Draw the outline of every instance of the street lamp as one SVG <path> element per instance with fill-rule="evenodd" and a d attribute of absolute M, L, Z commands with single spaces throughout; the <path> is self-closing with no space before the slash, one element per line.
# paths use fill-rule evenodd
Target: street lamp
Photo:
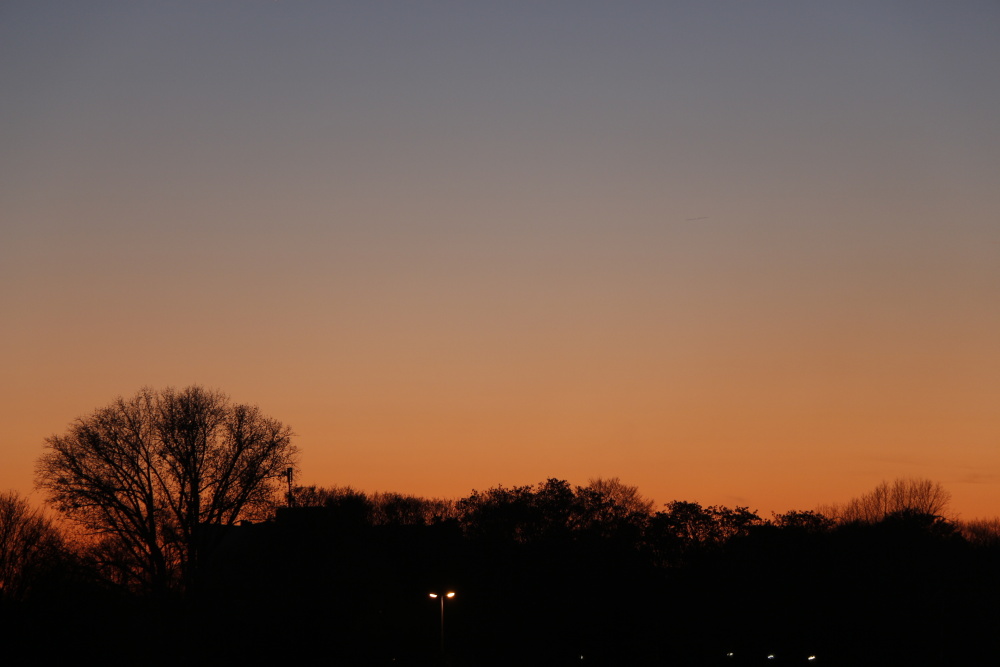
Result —
<path fill-rule="evenodd" d="M 448 592 L 442 595 L 434 592 L 430 592 L 428 597 L 440 600 L 440 640 L 442 660 L 444 660 L 445 653 L 444 626 L 444 601 L 446 598 L 450 599 L 455 597 L 455 592 Z"/>

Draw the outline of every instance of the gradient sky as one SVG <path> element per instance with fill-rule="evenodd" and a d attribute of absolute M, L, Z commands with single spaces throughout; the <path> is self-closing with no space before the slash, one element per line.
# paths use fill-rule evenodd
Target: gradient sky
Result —
<path fill-rule="evenodd" d="M 1000 513 L 1000 3 L 845 0 L 830 2 L 336 2 L 229 0 L 178 2 L 4 0 L 0 13 L 0 488 L 30 493 L 43 440 L 89 412 L 142 388 L 202 384 L 259 406 L 297 431 L 302 483 L 451 497 L 492 486 L 618 476 L 660 503 L 678 499 L 780 512 L 846 500 L 896 476 L 926 477 L 946 485 L 964 519 Z"/>

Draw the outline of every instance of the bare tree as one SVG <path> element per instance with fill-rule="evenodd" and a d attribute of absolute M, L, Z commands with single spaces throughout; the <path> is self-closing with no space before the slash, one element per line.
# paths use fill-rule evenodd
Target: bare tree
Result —
<path fill-rule="evenodd" d="M 976 545 L 988 547 L 995 547 L 1000 546 L 1000 516 L 986 519 L 978 519 L 960 522 L 958 525 L 960 531 L 964 538 L 969 542 Z"/>
<path fill-rule="evenodd" d="M 426 498 L 389 492 L 377 492 L 369 496 L 372 504 L 372 520 L 373 524 L 394 525 L 428 525 L 456 516 L 454 501 L 437 498 Z"/>
<path fill-rule="evenodd" d="M 309 486 L 298 486 L 293 489 L 294 507 L 325 507 L 338 504 L 344 497 L 356 498 L 367 503 L 367 496 L 361 491 L 357 490 L 350 486 L 334 487 L 321 487 L 313 485 Z"/>
<path fill-rule="evenodd" d="M 294 505 L 301 508 L 325 508 L 330 511 L 330 516 L 368 525 L 429 525 L 457 517 L 456 503 L 451 499 L 427 498 L 390 492 L 365 493 L 350 486 L 333 487 L 301 486 L 293 489 Z"/>
<path fill-rule="evenodd" d="M 36 509 L 31 508 L 25 499 L 13 491 L 0 494 L 0 599 L 15 600 L 21 599 L 27 595 L 38 578 L 42 576 L 46 568 L 52 565 L 63 550 L 63 542 L 59 533 L 50 521 Z"/>
<path fill-rule="evenodd" d="M 193 385 L 180 391 L 169 388 L 158 392 L 145 387 L 130 399 L 121 398 L 72 424 L 66 434 L 49 437 L 37 467 L 37 485 L 48 492 L 49 501 L 65 515 L 100 535 L 126 556 L 134 581 L 158 590 L 173 582 L 190 587 L 202 560 L 218 539 L 220 527 L 230 526 L 239 520 L 260 518 L 271 512 L 280 482 L 295 464 L 296 451 L 291 442 L 291 428 L 263 415 L 256 406 L 233 404 L 225 394 Z"/>
<path fill-rule="evenodd" d="M 615 506 L 625 511 L 641 515 L 649 515 L 653 512 L 654 501 L 646 498 L 640 493 L 638 487 L 626 484 L 617 477 L 607 478 L 590 478 L 586 488 L 599 493 Z"/>
<path fill-rule="evenodd" d="M 842 522 L 859 522 L 872 523 L 880 521 L 891 514 L 909 512 L 933 516 L 942 516 L 946 510 L 952 495 L 939 483 L 924 479 L 898 478 L 891 483 L 883 481 L 870 492 L 851 499 L 846 504 L 826 509 L 830 514 Z"/>

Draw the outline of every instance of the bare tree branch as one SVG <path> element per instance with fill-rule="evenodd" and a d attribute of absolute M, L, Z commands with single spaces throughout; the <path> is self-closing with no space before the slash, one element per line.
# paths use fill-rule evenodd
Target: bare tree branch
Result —
<path fill-rule="evenodd" d="M 212 551 L 215 531 L 205 531 L 205 525 L 228 526 L 241 519 L 260 518 L 273 509 L 278 476 L 296 463 L 291 428 L 262 415 L 256 406 L 234 405 L 223 393 L 193 386 L 180 390 L 169 388 L 158 392 L 145 387 L 130 399 L 119 398 L 112 404 L 74 422 L 66 434 L 49 437 L 37 467 L 37 484 L 56 508 L 91 531 L 104 534 L 116 541 L 107 552 L 128 553 L 136 578 L 157 591 L 173 583 L 191 587 L 205 553 Z"/>

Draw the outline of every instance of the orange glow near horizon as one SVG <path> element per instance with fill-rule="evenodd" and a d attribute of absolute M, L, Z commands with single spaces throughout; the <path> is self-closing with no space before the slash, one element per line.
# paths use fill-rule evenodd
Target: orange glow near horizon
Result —
<path fill-rule="evenodd" d="M 996 187 L 1000 88 L 985 64 L 1000 60 L 996 9 L 929 8 L 918 16 L 851 2 L 804 13 L 764 8 L 630 4 L 619 12 L 513 7 L 502 21 L 485 8 L 417 11 L 404 22 L 372 8 L 261 3 L 237 14 L 229 4 L 80 11 L 76 22 L 25 5 L 0 25 L 0 77 L 11 101 L 0 112 L 7 139 L 0 171 L 0 348 L 4 357 L 0 402 L 0 488 L 32 493 L 33 466 L 45 439 L 73 420 L 141 388 L 203 384 L 293 426 L 302 458 L 297 483 L 455 499 L 488 487 L 618 477 L 661 505 L 676 499 L 778 512 L 843 502 L 897 476 L 937 480 L 953 494 L 952 511 L 963 519 L 1000 515 L 1000 196 Z"/>

